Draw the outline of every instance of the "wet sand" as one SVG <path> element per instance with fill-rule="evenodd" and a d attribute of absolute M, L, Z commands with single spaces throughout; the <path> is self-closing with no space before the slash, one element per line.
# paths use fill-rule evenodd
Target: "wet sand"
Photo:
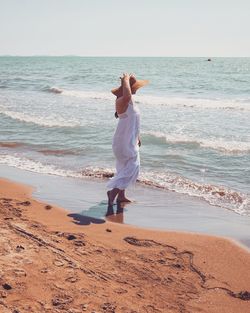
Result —
<path fill-rule="evenodd" d="M 196 197 L 192 197 L 178 193 L 149 187 L 144 187 L 137 183 L 136 188 L 129 189 L 128 196 L 136 200 L 125 207 L 123 211 L 119 210 L 118 218 L 113 217 L 113 221 L 119 223 L 123 223 L 139 227 L 155 229 L 192 232 L 226 237 L 234 239 L 246 245 L 250 248 L 250 216 L 242 216 L 232 211 L 211 205 L 205 201 Z M 59 206 L 64 208 L 73 213 L 81 214 L 85 216 L 85 223 L 100 223 L 104 221 L 107 210 L 106 187 L 107 180 L 88 178 L 78 178 L 62 177 L 51 175 L 36 173 L 0 165 L 0 170 L 1 176 L 21 183 L 30 185 L 35 187 L 33 194 L 35 198 L 52 205 Z"/>
<path fill-rule="evenodd" d="M 246 313 L 250 312 L 250 273 L 250 255 L 248 251 L 236 245 L 231 241 L 223 238 L 194 234 L 149 230 L 103 220 L 99 223 L 86 222 L 86 218 L 77 213 L 72 213 L 36 200 L 31 197 L 32 188 L 1 179 L 0 184 L 0 221 L 1 225 L 0 248 L 0 313 L 25 312 L 66 312 L 74 313 L 83 312 L 122 312 L 126 313 L 153 312 L 194 312 Z"/>

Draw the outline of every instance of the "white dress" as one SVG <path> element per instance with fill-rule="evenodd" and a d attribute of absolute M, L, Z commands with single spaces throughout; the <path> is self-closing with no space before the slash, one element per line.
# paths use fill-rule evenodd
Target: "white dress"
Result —
<path fill-rule="evenodd" d="M 125 189 L 130 185 L 135 183 L 139 174 L 140 165 L 140 161 L 138 141 L 140 129 L 140 115 L 138 107 L 131 100 L 128 105 L 126 112 L 118 115 L 119 119 L 117 127 L 114 135 L 113 140 L 112 146 L 113 152 L 116 158 L 116 173 L 114 177 L 108 182 L 107 186 L 109 190 L 114 188 Z"/>

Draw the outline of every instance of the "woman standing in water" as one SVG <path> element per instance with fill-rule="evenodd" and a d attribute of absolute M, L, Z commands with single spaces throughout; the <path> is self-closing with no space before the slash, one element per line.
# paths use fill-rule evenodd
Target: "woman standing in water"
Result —
<path fill-rule="evenodd" d="M 130 75 L 126 73 L 121 78 L 121 87 L 112 90 L 112 93 L 117 97 L 115 105 L 116 111 L 116 115 L 119 119 L 118 124 L 113 139 L 112 147 L 116 160 L 116 174 L 109 182 L 107 186 L 109 190 L 107 193 L 109 206 L 112 206 L 115 199 L 117 196 L 117 201 L 122 202 L 129 202 L 131 201 L 125 197 L 125 189 L 130 185 L 135 183 L 139 174 L 140 162 L 139 152 L 140 140 L 139 136 L 140 128 L 140 114 L 137 106 L 133 103 L 132 96 L 141 87 L 149 82 L 145 80 L 137 80 L 134 75 Z"/>

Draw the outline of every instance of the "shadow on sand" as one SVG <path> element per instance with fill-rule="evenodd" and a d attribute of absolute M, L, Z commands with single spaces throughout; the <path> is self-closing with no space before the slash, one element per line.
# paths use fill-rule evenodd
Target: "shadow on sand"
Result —
<path fill-rule="evenodd" d="M 123 214 L 126 203 L 123 203 L 117 202 L 116 206 L 116 210 L 114 210 L 115 205 L 111 206 L 107 206 L 107 204 L 103 202 L 101 202 L 96 205 L 91 207 L 87 210 L 82 212 L 82 214 L 80 213 L 71 213 L 67 215 L 69 217 L 73 219 L 73 223 L 80 225 L 101 224 L 105 223 L 107 221 L 118 223 L 124 223 L 124 218 Z"/>
<path fill-rule="evenodd" d="M 72 213 L 67 215 L 72 218 L 73 218 L 73 223 L 74 223 L 78 225 L 85 225 L 96 224 L 100 224 L 105 223 L 105 220 L 83 215 L 81 214 L 76 213 Z"/>

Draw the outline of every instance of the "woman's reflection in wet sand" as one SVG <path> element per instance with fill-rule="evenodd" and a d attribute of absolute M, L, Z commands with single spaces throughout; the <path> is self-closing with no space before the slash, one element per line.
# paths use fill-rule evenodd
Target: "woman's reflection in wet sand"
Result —
<path fill-rule="evenodd" d="M 116 213 L 114 210 L 114 205 L 108 205 L 107 209 L 106 218 L 107 221 L 118 223 L 124 223 L 124 210 L 125 206 L 129 203 L 123 202 L 119 202 L 118 200 L 117 204 Z"/>

